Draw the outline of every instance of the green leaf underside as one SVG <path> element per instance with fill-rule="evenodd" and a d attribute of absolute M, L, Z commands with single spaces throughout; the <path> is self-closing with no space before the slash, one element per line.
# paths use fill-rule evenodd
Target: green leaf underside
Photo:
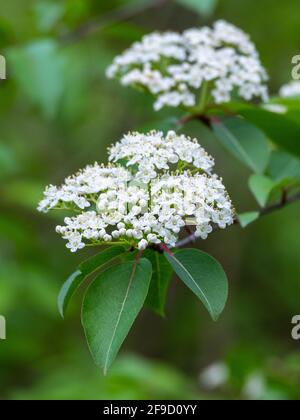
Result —
<path fill-rule="evenodd" d="M 84 298 L 82 309 L 82 321 L 89 347 L 96 364 L 100 366 L 105 374 L 115 358 L 134 321 L 141 309 L 145 301 L 148 292 L 152 271 L 151 262 L 142 257 L 139 262 L 135 261 L 131 261 L 119 264 L 109 268 L 100 274 L 89 287 Z"/>
<path fill-rule="evenodd" d="M 144 256 L 149 259 L 152 265 L 153 271 L 148 294 L 145 304 L 148 307 L 158 314 L 164 317 L 164 310 L 167 292 L 170 281 L 172 277 L 173 272 L 172 268 L 168 262 L 164 257 L 163 254 L 150 250 L 145 250 Z"/>
<path fill-rule="evenodd" d="M 242 228 L 244 228 L 255 221 L 259 218 L 260 213 L 256 211 L 252 212 L 248 212 L 242 213 L 238 215 L 239 222 Z"/>
<path fill-rule="evenodd" d="M 85 261 L 79 265 L 78 269 L 73 273 L 72 273 L 63 285 L 59 293 L 58 300 L 58 309 L 61 316 L 64 317 L 68 305 L 72 297 L 76 291 L 82 283 L 88 276 L 92 274 L 102 266 L 108 263 L 121 255 L 125 252 L 125 248 L 121 246 L 112 246 L 93 256 Z"/>
<path fill-rule="evenodd" d="M 215 121 L 212 125 L 214 133 L 224 148 L 236 158 L 256 173 L 263 173 L 268 163 L 269 156 L 268 139 L 262 131 L 242 118 L 236 117 L 229 118 L 225 118 L 222 120 Z"/>
<path fill-rule="evenodd" d="M 257 201 L 261 207 L 264 207 L 268 201 L 270 195 L 272 191 L 275 186 L 274 182 L 269 178 L 266 176 L 254 174 L 250 177 L 249 181 L 249 185 L 250 189 Z"/>
<path fill-rule="evenodd" d="M 213 320 L 216 321 L 224 309 L 228 295 L 228 283 L 226 275 L 220 264 L 211 256 L 197 249 L 184 249 L 178 251 L 172 255 L 166 253 L 164 254 L 178 276 L 196 295 L 202 302 L 210 314 Z"/>

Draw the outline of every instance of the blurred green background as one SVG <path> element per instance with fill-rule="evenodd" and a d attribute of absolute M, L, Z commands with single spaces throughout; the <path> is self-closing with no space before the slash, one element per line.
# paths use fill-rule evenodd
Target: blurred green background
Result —
<path fill-rule="evenodd" d="M 263 219 L 244 230 L 234 227 L 214 235 L 198 245 L 219 259 L 227 272 L 230 283 L 230 298 L 225 311 L 218 323 L 213 323 L 196 298 L 175 279 L 170 287 L 165 320 L 145 310 L 138 319 L 110 373 L 104 378 L 94 365 L 89 354 L 80 322 L 80 292 L 75 298 L 65 321 L 60 320 L 56 307 L 56 297 L 62 283 L 78 262 L 88 255 L 86 251 L 71 255 L 55 232 L 55 216 L 38 214 L 35 209 L 46 184 L 62 182 L 63 178 L 89 163 L 106 161 L 106 147 L 128 130 L 146 126 L 157 127 L 159 119 L 174 115 L 172 110 L 154 113 L 151 99 L 105 78 L 105 69 L 114 56 L 145 33 L 159 29 L 181 30 L 191 26 L 209 24 L 218 18 L 226 19 L 250 33 L 260 52 L 262 60 L 270 75 L 270 91 L 276 93 L 280 85 L 290 80 L 291 57 L 300 53 L 299 0 L 242 0 L 221 0 L 203 15 L 170 1 L 162 7 L 138 15 L 126 22 L 106 26 L 92 34 L 75 40 L 67 35 L 86 22 L 102 15 L 105 20 L 111 10 L 129 4 L 138 5 L 139 1 L 103 0 L 99 1 L 83 0 L 11 0 L 1 4 L 0 29 L 0 53 L 7 58 L 8 79 L 0 83 L 0 174 L 1 178 L 0 223 L 0 313 L 7 318 L 7 341 L 0 341 L 0 399 L 200 399 L 204 398 L 257 399 L 300 399 L 300 343 L 291 340 L 291 317 L 300 313 L 299 203 Z M 199 125 L 192 124 L 186 127 L 186 132 L 197 136 L 201 142 L 216 158 L 216 169 L 223 177 L 238 211 L 254 210 L 256 205 L 246 187 L 248 172 L 221 149 L 208 132 Z"/>

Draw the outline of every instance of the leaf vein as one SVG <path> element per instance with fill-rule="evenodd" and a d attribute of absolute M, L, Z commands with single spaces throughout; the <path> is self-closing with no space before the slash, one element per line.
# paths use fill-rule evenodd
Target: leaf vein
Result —
<path fill-rule="evenodd" d="M 189 277 L 200 292 L 208 306 L 212 314 L 213 312 L 212 308 L 207 298 L 200 287 L 199 286 L 195 281 L 192 276 L 189 272 L 180 261 L 173 256 L 173 257 L 181 268 L 187 273 L 188 277 Z"/>
<path fill-rule="evenodd" d="M 129 279 L 129 282 L 126 291 L 117 320 L 116 324 L 114 328 L 112 336 L 107 352 L 105 360 L 104 369 L 104 374 L 108 373 L 107 372 L 107 368 L 110 354 L 111 350 L 115 337 L 124 309 L 129 293 L 132 282 L 135 275 L 138 263 L 138 261 L 136 261 L 133 267 L 133 269 Z"/>

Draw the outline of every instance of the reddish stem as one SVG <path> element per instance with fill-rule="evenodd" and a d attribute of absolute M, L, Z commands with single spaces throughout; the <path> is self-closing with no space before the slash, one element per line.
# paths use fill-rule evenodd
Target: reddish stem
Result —
<path fill-rule="evenodd" d="M 158 248 L 162 251 L 166 253 L 171 256 L 173 256 L 173 254 L 169 248 L 168 248 L 166 244 L 162 243 L 158 245 Z"/>

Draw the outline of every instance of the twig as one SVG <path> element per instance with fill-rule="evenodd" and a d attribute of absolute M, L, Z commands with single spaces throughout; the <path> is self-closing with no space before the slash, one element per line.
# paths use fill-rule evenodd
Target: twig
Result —
<path fill-rule="evenodd" d="M 283 188 L 282 192 L 281 201 L 282 205 L 285 205 L 286 201 L 288 197 L 288 190 L 287 188 Z"/>
<path fill-rule="evenodd" d="M 142 256 L 143 252 L 143 251 L 139 251 L 136 256 L 135 261 L 136 259 L 136 265 L 140 260 Z"/>
<path fill-rule="evenodd" d="M 187 223 L 184 227 L 186 231 L 188 234 L 192 234 L 192 231 L 189 225 Z"/>
<path fill-rule="evenodd" d="M 284 202 L 281 202 L 277 203 L 262 209 L 260 212 L 260 216 L 263 216 L 269 214 L 273 212 L 281 209 L 288 205 L 289 205 L 299 200 L 300 200 L 300 192 L 298 192 L 288 197 L 287 196 Z"/>
<path fill-rule="evenodd" d="M 111 11 L 105 14 L 94 18 L 84 23 L 73 31 L 62 35 L 59 39 L 64 43 L 74 43 L 113 24 L 120 23 L 128 20 L 144 12 L 148 12 L 152 9 L 159 8 L 166 4 L 169 0 L 146 0 L 140 4 L 131 4 L 123 6 L 117 9 Z"/>
<path fill-rule="evenodd" d="M 284 201 L 282 199 L 280 202 L 264 208 L 260 210 L 259 214 L 261 215 L 259 216 L 264 216 L 279 210 L 287 206 L 300 200 L 300 192 L 299 192 L 289 197 L 286 197 Z M 192 242 L 195 242 L 196 238 L 194 233 L 181 240 L 176 244 L 176 248 L 180 248 L 185 246 Z M 234 218 L 234 224 L 239 225 L 240 225 L 238 218 Z M 216 225 L 213 230 L 216 231 L 221 230 Z"/>
<path fill-rule="evenodd" d="M 178 120 L 177 125 L 179 127 L 183 126 L 189 122 L 191 121 L 195 121 L 195 120 L 203 122 L 205 125 L 209 126 L 211 125 L 211 121 L 210 118 L 202 114 L 189 114 L 185 116 Z"/>
<path fill-rule="evenodd" d="M 163 243 L 159 244 L 158 245 L 159 249 L 163 252 L 165 252 L 171 256 L 173 256 L 173 254 L 169 248 Z"/>
<path fill-rule="evenodd" d="M 153 244 L 150 248 L 157 252 L 163 254 L 161 253 L 165 253 L 164 252 L 170 255 L 171 256 L 173 256 L 173 254 L 169 247 L 165 244 L 164 243 L 160 243 L 158 244 Z"/>
<path fill-rule="evenodd" d="M 229 116 L 239 116 L 236 113 L 226 108 L 221 105 L 207 105 L 203 112 L 201 113 L 191 113 L 184 116 L 180 119 L 178 121 L 176 125 L 180 127 L 190 122 L 191 121 L 195 121 L 195 120 L 203 122 L 203 123 L 209 127 L 213 124 L 219 124 L 222 122 L 221 121 L 217 116 L 213 115 L 207 115 L 207 111 L 211 109 L 217 109 L 221 111 L 225 114 Z"/>

